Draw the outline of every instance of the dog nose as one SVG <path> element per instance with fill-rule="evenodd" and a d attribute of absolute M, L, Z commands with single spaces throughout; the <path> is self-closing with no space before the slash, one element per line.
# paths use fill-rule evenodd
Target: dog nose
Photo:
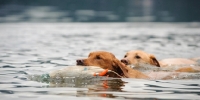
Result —
<path fill-rule="evenodd" d="M 121 62 L 125 64 L 126 65 L 128 65 L 128 60 L 126 59 L 121 59 Z"/>
<path fill-rule="evenodd" d="M 83 65 L 83 59 L 80 59 L 76 60 L 77 64 L 78 65 Z"/>

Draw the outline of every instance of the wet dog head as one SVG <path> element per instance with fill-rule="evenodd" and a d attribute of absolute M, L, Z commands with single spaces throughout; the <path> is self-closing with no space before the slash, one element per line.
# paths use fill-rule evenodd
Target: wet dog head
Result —
<path fill-rule="evenodd" d="M 134 50 L 127 52 L 124 57 L 121 61 L 122 62 L 127 65 L 130 65 L 139 66 L 139 64 L 148 64 L 153 65 L 159 67 L 160 67 L 160 65 L 158 61 L 157 60 L 154 55 L 146 53 L 146 52 L 139 50 Z"/>
<path fill-rule="evenodd" d="M 123 75 L 123 72 L 121 68 L 125 67 L 125 65 L 118 60 L 112 53 L 104 51 L 94 51 L 96 52 L 91 52 L 88 57 L 89 58 L 83 59 L 81 59 L 77 60 L 77 65 L 90 66 L 98 66 L 104 69 L 108 69 L 116 72 L 120 75 Z"/>

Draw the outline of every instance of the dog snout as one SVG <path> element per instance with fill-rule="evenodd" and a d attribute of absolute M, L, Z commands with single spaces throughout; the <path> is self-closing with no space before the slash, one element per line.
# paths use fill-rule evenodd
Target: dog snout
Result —
<path fill-rule="evenodd" d="M 82 59 L 78 59 L 77 61 L 76 59 L 77 65 L 84 65 L 84 60 Z"/>
<path fill-rule="evenodd" d="M 128 60 L 126 59 L 121 59 L 121 62 L 125 64 L 126 65 L 128 65 Z"/>

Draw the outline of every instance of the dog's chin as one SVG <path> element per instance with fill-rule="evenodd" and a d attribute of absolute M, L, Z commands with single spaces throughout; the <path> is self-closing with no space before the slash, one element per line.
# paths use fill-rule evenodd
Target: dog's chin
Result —
<path fill-rule="evenodd" d="M 85 64 L 81 63 L 82 64 L 78 63 L 75 65 L 82 66 L 87 66 Z"/>

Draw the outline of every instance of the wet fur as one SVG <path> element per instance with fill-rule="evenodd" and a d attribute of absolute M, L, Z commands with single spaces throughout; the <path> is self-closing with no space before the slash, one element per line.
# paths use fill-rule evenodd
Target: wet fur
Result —
<path fill-rule="evenodd" d="M 130 78 L 147 79 L 179 79 L 187 79 L 187 77 L 185 78 L 185 74 L 186 76 L 190 74 L 177 72 L 163 72 L 165 71 L 153 72 L 154 71 L 144 72 L 144 73 L 140 71 L 127 66 L 121 62 L 111 53 L 104 51 L 94 51 L 96 52 L 91 52 L 87 58 L 85 59 L 77 60 L 77 65 L 92 66 L 98 66 L 104 69 L 108 69 L 114 71 L 120 75 L 121 75 L 125 78 Z M 194 78 L 192 77 L 196 75 L 195 73 L 191 73 L 191 77 L 188 77 L 189 79 Z M 111 77 L 118 77 L 116 76 L 108 75 Z M 161 67 L 157 67 L 155 68 L 159 68 Z M 143 62 L 144 64 L 144 61 L 140 61 Z"/>
<path fill-rule="evenodd" d="M 82 58 L 81 62 L 77 62 L 77 65 L 90 66 L 98 66 L 104 69 L 108 69 L 116 72 L 120 75 L 124 76 L 122 77 L 131 78 L 147 78 L 149 77 L 144 74 L 136 70 L 132 69 L 129 67 L 128 67 L 117 59 L 113 54 L 105 51 L 97 51 L 95 52 L 91 52 L 88 57 L 89 58 L 83 59 Z M 115 77 L 117 76 L 110 75 L 108 76 Z"/>
<path fill-rule="evenodd" d="M 144 67 L 139 65 L 143 64 L 147 64 L 152 65 L 158 67 L 163 67 L 165 71 L 166 70 L 173 71 L 171 70 L 178 72 L 200 72 L 200 67 L 195 67 L 195 68 L 189 65 L 193 64 L 197 64 L 196 62 L 189 59 L 181 58 L 174 58 L 164 59 L 160 61 L 158 61 L 154 55 L 150 54 L 140 50 L 133 50 L 131 51 L 130 51 L 126 53 L 124 58 L 121 61 L 125 63 L 127 65 L 133 65 L 137 68 L 138 67 Z M 175 66 L 181 66 L 179 67 L 172 67 L 172 65 Z M 164 68 L 165 67 L 167 68 Z"/>

